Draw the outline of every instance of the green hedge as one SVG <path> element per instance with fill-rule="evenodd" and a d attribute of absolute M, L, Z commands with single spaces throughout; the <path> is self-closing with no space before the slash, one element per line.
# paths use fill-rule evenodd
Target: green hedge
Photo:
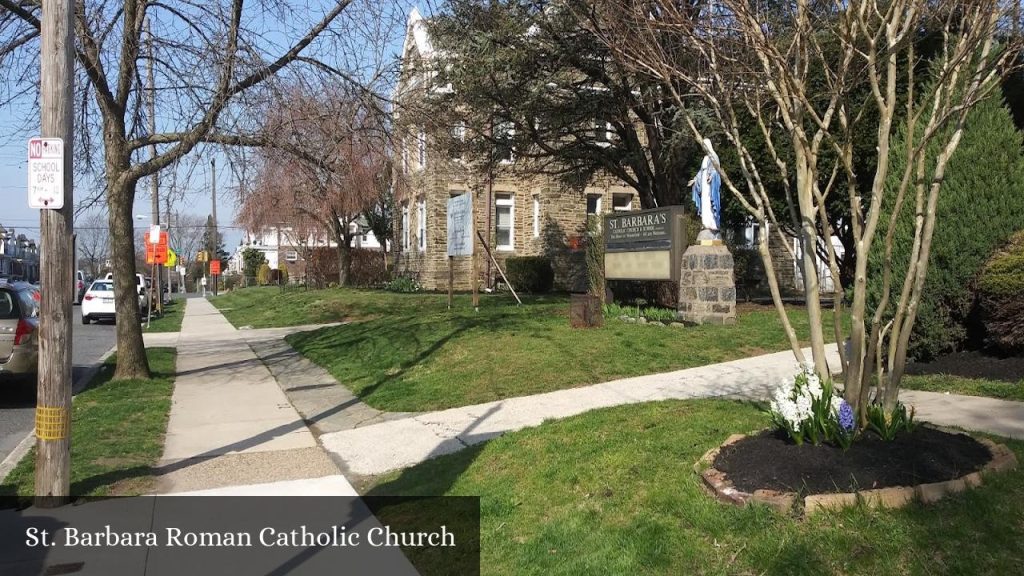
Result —
<path fill-rule="evenodd" d="M 988 263 L 978 280 L 978 297 L 988 345 L 1009 352 L 1024 352 L 1024 290 L 1024 231 L 1017 233 L 1006 248 L 996 253 Z"/>
<path fill-rule="evenodd" d="M 515 290 L 532 293 L 541 293 L 550 291 L 553 285 L 554 273 L 550 260 L 544 257 L 533 256 L 525 257 L 511 257 L 506 260 L 506 273 L 509 281 Z"/>

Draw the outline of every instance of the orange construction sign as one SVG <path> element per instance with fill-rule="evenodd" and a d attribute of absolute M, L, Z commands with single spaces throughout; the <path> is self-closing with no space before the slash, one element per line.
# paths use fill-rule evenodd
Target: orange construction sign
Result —
<path fill-rule="evenodd" d="M 147 264 L 156 264 L 161 265 L 166 264 L 168 257 L 169 238 L 166 231 L 160 231 L 159 242 L 156 244 L 149 243 L 147 235 L 146 250 L 146 260 Z"/>

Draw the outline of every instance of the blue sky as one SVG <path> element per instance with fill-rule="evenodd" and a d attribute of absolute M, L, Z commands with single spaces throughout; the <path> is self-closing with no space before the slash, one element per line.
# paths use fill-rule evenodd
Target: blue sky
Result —
<path fill-rule="evenodd" d="M 28 138 L 38 134 L 38 120 L 34 118 L 33 127 L 27 132 L 18 132 L 32 112 L 30 102 L 24 102 L 0 108 L 0 224 L 7 228 L 13 228 L 33 238 L 38 238 L 39 226 L 39 210 L 28 208 L 26 164 Z M 196 158 L 198 150 L 193 152 L 191 160 L 198 160 L 187 179 L 179 169 L 179 180 L 184 181 L 182 201 L 174 206 L 177 211 L 205 216 L 210 213 L 210 167 L 208 158 Z M 240 241 L 241 231 L 233 227 L 236 207 L 232 191 L 236 185 L 235 177 L 226 168 L 226 159 L 217 153 L 218 218 L 225 244 L 229 251 Z M 149 183 L 141 182 L 136 196 L 135 213 L 150 215 Z M 91 185 L 86 180 L 76 179 L 75 200 L 76 206 L 94 191 L 85 187 Z M 401 31 L 388 47 L 388 51 L 395 54 L 401 52 Z M 139 228 L 149 227 L 149 219 L 137 220 Z M 407 12 L 416 2 L 401 2 Z M 169 174 L 163 174 L 162 178 L 169 179 Z"/>

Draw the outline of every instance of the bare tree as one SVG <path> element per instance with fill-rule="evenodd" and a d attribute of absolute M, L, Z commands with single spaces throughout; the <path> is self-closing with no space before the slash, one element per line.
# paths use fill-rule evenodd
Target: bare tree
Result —
<path fill-rule="evenodd" d="M 935 208 L 948 160 L 959 144 L 967 111 L 993 88 L 1018 47 L 999 41 L 1008 3 L 1003 0 L 802 0 L 780 3 L 741 0 L 691 1 L 603 1 L 599 9 L 608 27 L 603 39 L 620 61 L 659 80 L 670 90 L 695 141 L 713 135 L 725 140 L 738 156 L 738 171 L 723 174 L 723 185 L 763 229 L 780 234 L 785 223 L 798 234 L 814 366 L 822 376 L 837 368 L 845 374 L 845 396 L 864 422 L 871 384 L 876 378 L 881 388 L 874 400 L 889 410 L 895 407 L 909 339 L 927 272 L 932 235 L 936 224 Z M 850 310 L 849 356 L 840 346 L 841 366 L 828 366 L 817 272 L 818 244 L 834 233 L 826 213 L 825 204 L 834 195 L 845 195 L 856 253 Z M 883 300 L 868 319 L 866 279 L 869 254 L 880 241 L 887 256 L 891 253 L 896 223 L 902 210 L 911 210 L 915 216 L 912 257 L 902 287 L 892 287 L 889 257 L 885 257 Z M 878 162 L 869 188 L 859 188 L 854 170 L 854 133 L 870 129 L 877 137 Z M 774 300 L 797 359 L 804 362 L 799 339 L 783 308 L 765 233 L 758 242 Z M 840 323 L 844 293 L 837 256 L 826 239 L 824 255 L 836 284 L 833 328 L 837 343 L 847 339 Z M 774 172 L 785 185 L 785 213 L 775 213 L 764 182 Z M 925 63 L 916 51 L 920 35 L 932 31 L 938 45 Z M 767 145 L 768 157 L 752 154 L 753 139 L 742 127 L 754 125 Z M 891 151 L 890 141 L 898 128 L 906 133 L 905 150 Z M 901 173 L 890 174 L 890 159 L 895 152 L 907 158 Z M 851 93 L 867 82 L 869 97 L 857 99 Z M 694 115 L 694 102 L 710 112 L 710 118 Z M 890 299 L 899 299 L 890 318 L 883 315 Z M 897 126 L 898 108 L 905 107 L 905 126 Z M 926 82 L 917 78 L 923 68 L 934 76 Z"/>
<path fill-rule="evenodd" d="M 171 247 L 176 253 L 182 262 L 192 262 L 201 248 L 206 219 L 200 215 L 174 213 L 169 220 L 169 242 Z"/>
<path fill-rule="evenodd" d="M 212 0 L 204 2 L 173 2 L 85 0 L 76 3 L 75 26 L 77 64 L 76 156 L 77 168 L 103 174 L 115 275 L 124 278 L 134 273 L 133 210 L 136 188 L 141 179 L 152 176 L 205 143 L 232 145 L 263 145 L 265 141 L 246 113 L 271 90 L 274 77 L 299 65 L 346 77 L 341 67 L 326 65 L 330 41 L 343 37 L 339 17 L 355 0 L 328 1 L 322 10 L 303 3 L 232 0 Z M 37 39 L 42 13 L 36 0 L 0 0 L 0 57 L 4 64 L 3 77 L 21 88 L 7 88 L 9 97 L 36 90 Z M 148 367 L 131 282 L 115 282 L 118 354 L 115 378 L 149 377 Z M 151 130 L 145 102 L 150 95 L 154 100 L 156 130 Z M 155 91 L 148 90 L 142 70 L 153 66 Z"/>
<path fill-rule="evenodd" d="M 81 266 L 83 262 L 87 265 L 89 274 L 94 278 L 98 276 L 105 263 L 109 258 L 110 252 L 110 238 L 106 220 L 102 214 L 97 212 L 90 212 L 84 217 L 79 219 L 75 226 L 76 247 L 78 254 L 76 266 Z"/>
<path fill-rule="evenodd" d="M 284 222 L 293 245 L 304 247 L 311 238 L 331 238 L 338 248 L 339 285 L 349 284 L 351 263 L 352 223 L 363 213 L 377 203 L 389 182 L 385 150 L 387 133 L 381 112 L 375 105 L 374 99 L 333 86 L 323 86 L 315 90 L 295 86 L 267 118 L 266 133 L 275 135 L 274 147 L 262 150 L 263 163 L 253 189 L 243 201 L 242 219 L 252 230 L 274 225 L 281 229 Z"/>

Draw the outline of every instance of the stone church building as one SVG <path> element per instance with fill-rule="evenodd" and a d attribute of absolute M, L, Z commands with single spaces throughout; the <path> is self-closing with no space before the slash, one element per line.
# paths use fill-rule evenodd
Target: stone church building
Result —
<path fill-rule="evenodd" d="M 448 88 L 436 86 L 429 63 L 435 54 L 424 18 L 413 8 L 407 22 L 399 80 L 393 97 L 397 103 L 393 116 L 396 132 L 394 158 L 395 235 L 396 273 L 414 276 L 425 290 L 444 290 L 448 287 L 449 265 L 447 254 L 447 202 L 451 197 L 466 194 L 472 195 L 476 271 L 471 257 L 455 257 L 452 262 L 455 290 L 470 290 L 475 277 L 479 289 L 493 287 L 502 280 L 475 232 L 482 234 L 495 260 L 503 268 L 508 257 L 541 256 L 548 258 L 555 273 L 555 288 L 563 291 L 585 289 L 584 249 L 588 219 L 615 212 L 641 209 L 637 191 L 611 176 L 597 176 L 581 190 L 568 188 L 554 176 L 536 175 L 517 159 L 513 147 L 495 152 L 501 161 L 489 170 L 478 165 L 468 154 L 454 152 L 450 144 L 454 135 L 465 134 L 465 126 L 446 126 L 431 118 L 415 118 L 416 100 L 441 94 Z M 769 244 L 782 290 L 794 295 L 803 289 L 802 270 L 793 256 L 799 254 L 799 244 L 791 237 L 786 245 L 772 233 Z M 738 231 L 736 245 L 752 246 L 758 232 L 755 225 Z M 831 290 L 831 276 L 823 262 L 818 276 L 823 290 Z M 759 286 L 767 293 L 762 271 Z"/>
<path fill-rule="evenodd" d="M 505 259 L 515 256 L 544 256 L 550 260 L 555 273 L 555 289 L 571 290 L 579 287 L 584 275 L 583 248 L 588 218 L 611 212 L 639 209 L 639 198 L 633 189 L 610 178 L 597 178 L 581 191 L 567 189 L 554 177 L 530 174 L 517 163 L 514 150 L 506 149 L 504 159 L 489 173 L 474 165 L 470 158 L 450 153 L 437 136 L 438 131 L 453 133 L 454 127 L 429 127 L 402 117 L 402 106 L 397 106 L 394 117 L 400 136 L 396 138 L 395 231 L 398 273 L 412 275 L 428 290 L 446 289 L 448 284 L 447 229 L 447 200 L 453 196 L 471 194 L 472 198 L 478 288 L 492 287 L 501 279 L 475 232 L 483 234 L 496 262 L 504 268 Z M 424 20 L 415 9 L 410 13 L 403 50 L 402 70 L 395 98 L 399 101 L 420 97 L 430 88 L 429 72 L 422 72 L 415 64 L 431 58 L 433 50 Z M 472 257 L 456 257 L 453 262 L 455 289 L 471 290 L 474 275 Z"/>

